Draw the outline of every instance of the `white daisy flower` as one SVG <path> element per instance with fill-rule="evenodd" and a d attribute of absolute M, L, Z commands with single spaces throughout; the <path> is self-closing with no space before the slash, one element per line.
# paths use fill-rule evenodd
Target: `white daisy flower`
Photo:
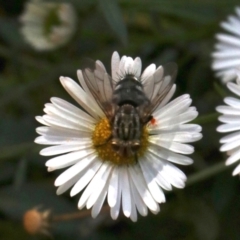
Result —
<path fill-rule="evenodd" d="M 224 114 L 219 117 L 219 121 L 224 123 L 218 127 L 217 130 L 219 132 L 226 133 L 233 132 L 220 139 L 220 143 L 224 144 L 220 147 L 220 151 L 225 152 L 229 155 L 228 159 L 226 161 L 226 165 L 228 165 L 232 164 L 236 162 L 240 159 L 240 140 L 239 142 L 240 136 L 240 100 L 239 98 L 231 97 L 227 97 L 223 99 L 225 100 L 224 101 L 227 105 L 222 106 L 218 106 L 216 109 L 218 112 Z M 236 81 L 236 83 L 228 82 L 227 85 L 228 89 L 239 97 L 240 97 L 240 75 L 238 75 L 238 77 Z M 240 174 L 240 163 L 235 169 L 233 172 L 233 176 L 234 175 Z"/>
<path fill-rule="evenodd" d="M 57 3 L 38 0 L 32 0 L 27 2 L 25 6 L 25 10 L 20 18 L 21 24 L 22 22 L 21 32 L 28 43 L 32 45 L 36 50 L 51 50 L 61 46 L 68 42 L 71 37 L 75 31 L 76 27 L 76 15 L 74 9 L 71 4 L 67 3 Z"/>
<path fill-rule="evenodd" d="M 240 69 L 240 7 L 236 7 L 236 16 L 230 15 L 227 20 L 220 24 L 222 28 L 229 33 L 221 33 L 216 35 L 217 42 L 215 45 L 215 50 L 212 56 L 213 58 L 212 69 L 216 71 L 216 76 L 220 78 L 224 84 L 225 83 L 236 78 L 236 69 Z"/>
<path fill-rule="evenodd" d="M 111 217 L 116 220 L 119 215 L 121 205 L 124 215 L 133 221 L 137 221 L 137 211 L 143 216 L 148 215 L 148 209 L 155 214 L 159 212 L 159 203 L 165 202 L 165 196 L 163 190 L 172 190 L 172 187 L 181 188 L 185 187 L 186 175 L 173 164 L 189 165 L 193 162 L 191 158 L 183 154 L 193 154 L 194 148 L 189 143 L 202 139 L 201 128 L 198 124 L 187 124 L 199 115 L 195 107 L 190 107 L 192 100 L 188 94 L 183 95 L 168 103 L 175 91 L 176 86 L 170 83 L 176 74 L 176 65 L 172 64 L 156 68 L 155 63 L 148 66 L 141 75 L 141 59 L 124 56 L 120 59 L 119 53 L 114 52 L 112 58 L 112 78 L 107 75 L 104 65 L 99 61 L 95 62 L 96 66 L 95 70 L 85 69 L 77 72 L 80 85 L 68 77 L 59 77 L 62 85 L 81 107 L 81 109 L 59 98 L 51 98 L 51 103 L 46 104 L 44 109 L 45 115 L 35 118 L 45 126 L 37 128 L 37 132 L 41 135 L 34 141 L 39 144 L 54 145 L 43 149 L 40 154 L 44 156 L 61 155 L 54 157 L 46 162 L 49 171 L 60 169 L 69 167 L 56 180 L 54 185 L 58 187 L 57 194 L 61 194 L 72 187 L 70 194 L 72 197 L 82 191 L 78 204 L 78 208 L 92 208 L 92 217 L 97 217 L 106 198 L 110 208 Z M 148 105 L 135 107 L 129 103 L 132 96 L 134 102 L 140 96 L 145 99 Z M 127 99 L 128 103 L 117 106 L 118 99 Z M 146 117 L 151 106 L 155 106 L 152 113 Z M 129 88 L 125 88 L 128 84 Z M 135 95 L 137 91 L 139 95 Z"/>

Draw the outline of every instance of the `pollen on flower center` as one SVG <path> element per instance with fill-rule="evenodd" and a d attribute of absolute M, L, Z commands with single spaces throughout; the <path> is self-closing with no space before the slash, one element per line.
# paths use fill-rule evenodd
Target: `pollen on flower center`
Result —
<path fill-rule="evenodd" d="M 102 161 L 106 161 L 111 162 L 117 165 L 122 165 L 135 164 L 136 162 L 136 158 L 135 156 L 127 157 L 123 157 L 116 152 L 112 147 L 111 140 L 111 126 L 107 118 L 104 118 L 99 121 L 96 125 L 92 136 L 93 145 L 99 157 Z M 145 152 L 147 148 L 148 144 L 148 132 L 146 127 L 144 127 L 143 130 L 141 140 L 141 144 L 140 148 L 137 153 L 137 157 L 138 157 L 142 156 Z"/>

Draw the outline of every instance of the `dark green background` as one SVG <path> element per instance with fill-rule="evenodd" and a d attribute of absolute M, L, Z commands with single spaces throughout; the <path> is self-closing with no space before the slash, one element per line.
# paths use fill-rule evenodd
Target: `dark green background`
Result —
<path fill-rule="evenodd" d="M 179 68 L 175 97 L 188 92 L 193 100 L 193 105 L 197 106 L 200 116 L 196 121 L 203 126 L 203 139 L 195 144 L 196 151 L 193 155 L 194 165 L 181 168 L 189 178 L 186 188 L 167 193 L 167 202 L 161 205 L 161 211 L 157 216 L 150 214 L 146 217 L 139 217 L 138 223 L 133 223 L 128 219 L 121 217 L 116 221 L 111 220 L 108 214 L 100 214 L 96 220 L 88 218 L 53 224 L 51 232 L 55 239 L 116 239 L 205 240 L 225 239 L 236 240 L 240 239 L 240 190 L 239 177 L 231 177 L 233 166 L 227 168 L 223 165 L 227 155 L 219 153 L 219 139 L 222 135 L 215 131 L 218 124 L 215 107 L 222 103 L 222 98 L 229 93 L 210 69 L 215 34 L 221 30 L 218 24 L 230 14 L 235 14 L 234 7 L 240 2 L 236 0 L 119 0 L 70 0 L 76 10 L 78 16 L 77 31 L 69 43 L 63 47 L 51 52 L 37 52 L 25 42 L 19 32 L 20 24 L 18 19 L 23 9 L 24 1 L 11 0 L 0 2 L 0 239 L 43 239 L 43 237 L 30 237 L 22 227 L 22 216 L 26 210 L 39 205 L 44 209 L 51 209 L 56 214 L 67 213 L 77 211 L 78 196 L 70 198 L 68 192 L 60 197 L 55 194 L 54 180 L 61 171 L 47 173 L 45 166 L 46 157 L 41 157 L 38 153 L 41 147 L 32 142 L 36 136 L 35 129 L 38 125 L 34 118 L 37 115 L 42 115 L 43 106 L 53 95 L 73 102 L 61 86 L 58 80 L 59 76 L 69 76 L 76 80 L 76 70 L 80 68 L 83 57 L 102 60 L 109 70 L 112 52 L 116 50 L 122 55 L 142 58 L 144 68 L 153 62 L 158 65 L 171 61 L 177 62 Z"/>

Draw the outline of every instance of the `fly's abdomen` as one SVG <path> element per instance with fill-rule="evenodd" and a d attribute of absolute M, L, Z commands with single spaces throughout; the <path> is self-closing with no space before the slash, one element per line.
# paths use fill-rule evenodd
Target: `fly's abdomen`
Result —
<path fill-rule="evenodd" d="M 126 104 L 121 106 L 118 110 L 116 114 L 113 122 L 112 141 L 112 145 L 115 151 L 117 151 L 120 155 L 125 156 L 130 156 L 134 154 L 139 149 L 140 145 L 140 140 L 142 133 L 142 127 L 139 116 L 137 112 L 136 108 L 129 104 Z"/>

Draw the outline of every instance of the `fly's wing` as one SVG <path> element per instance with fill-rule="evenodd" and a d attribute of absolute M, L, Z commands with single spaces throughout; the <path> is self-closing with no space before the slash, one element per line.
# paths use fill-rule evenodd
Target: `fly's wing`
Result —
<path fill-rule="evenodd" d="M 148 76 L 150 77 L 144 82 L 143 86 L 144 92 L 150 101 L 150 105 L 144 105 L 139 108 L 139 112 L 142 119 L 146 119 L 149 118 L 162 102 L 167 95 L 170 91 L 174 83 L 177 73 L 177 65 L 174 63 L 167 63 L 166 65 L 162 66 L 161 66 L 156 70 L 152 76 Z"/>
<path fill-rule="evenodd" d="M 86 84 L 88 89 L 99 105 L 108 118 L 112 118 L 112 117 L 114 113 L 114 107 L 111 102 L 112 102 L 113 88 L 113 82 L 112 78 L 108 75 L 104 66 L 100 61 L 93 62 L 93 61 L 88 60 L 88 62 L 84 64 L 87 66 L 83 68 L 82 72 L 83 78 Z"/>

